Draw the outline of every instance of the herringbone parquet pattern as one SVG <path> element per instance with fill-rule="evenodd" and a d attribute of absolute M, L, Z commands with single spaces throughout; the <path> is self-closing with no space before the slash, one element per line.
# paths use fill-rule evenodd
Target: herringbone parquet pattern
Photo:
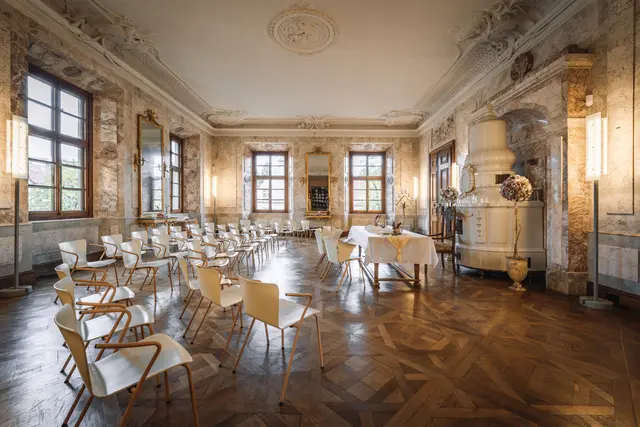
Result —
<path fill-rule="evenodd" d="M 572 299 L 536 290 L 519 295 L 508 291 L 505 279 L 482 279 L 470 274 L 457 277 L 438 268 L 429 270 L 428 285 L 417 291 L 399 283 L 383 283 L 379 290 L 363 284 L 359 277 L 335 294 L 336 274 L 321 284 L 312 268 L 317 258 L 314 241 L 304 239 L 283 248 L 255 271 L 254 278 L 278 283 L 284 291 L 313 293 L 313 306 L 322 311 L 321 322 L 325 361 L 324 372 L 319 366 L 313 321 L 303 325 L 284 407 L 278 407 L 279 393 L 295 330 L 286 331 L 285 352 L 281 351 L 279 331 L 270 330 L 271 346 L 267 346 L 263 327 L 256 327 L 236 375 L 231 374 L 231 357 L 218 369 L 221 350 L 231 326 L 231 312 L 212 311 L 193 346 L 180 337 L 196 306 L 196 298 L 183 319 L 178 320 L 186 289 L 170 291 L 165 272 L 159 281 L 155 329 L 177 338 L 194 355 L 193 369 L 202 426 L 551 426 L 634 427 L 640 425 L 640 321 L 630 312 L 598 313 L 585 311 Z M 0 426 L 59 426 L 81 383 L 76 374 L 68 385 L 59 370 L 68 353 L 52 321 L 54 293 L 51 280 L 42 280 L 32 296 L 0 304 Z M 188 427 L 192 421 L 185 370 L 170 373 L 172 403 L 164 403 L 163 390 L 146 384 L 129 425 Z M 117 397 L 94 401 L 83 426 L 115 426 L 130 397 L 125 391 Z M 152 292 L 139 291 L 136 302 L 153 307 Z M 232 339 L 232 355 L 239 351 L 240 336 Z"/>

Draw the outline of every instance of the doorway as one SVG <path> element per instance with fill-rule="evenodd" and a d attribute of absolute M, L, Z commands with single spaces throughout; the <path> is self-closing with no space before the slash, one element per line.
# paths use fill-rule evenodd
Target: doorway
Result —
<path fill-rule="evenodd" d="M 429 194 L 430 224 L 429 234 L 439 233 L 441 228 L 438 220 L 437 207 L 440 201 L 440 193 L 442 189 L 452 185 L 452 175 L 455 151 L 455 141 L 451 141 L 435 150 L 430 153 L 430 190 Z"/>

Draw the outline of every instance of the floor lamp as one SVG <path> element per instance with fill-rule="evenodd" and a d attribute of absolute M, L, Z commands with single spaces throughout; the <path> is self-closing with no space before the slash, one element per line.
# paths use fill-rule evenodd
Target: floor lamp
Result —
<path fill-rule="evenodd" d="M 13 287 L 0 290 L 0 298 L 21 296 L 30 293 L 33 287 L 29 286 L 20 286 L 19 273 L 20 241 L 20 181 L 28 179 L 28 153 L 27 149 L 28 139 L 28 124 L 25 118 L 14 115 L 11 120 L 7 120 L 6 127 L 6 173 L 14 178 L 15 194 L 14 237 L 14 282 Z"/>
<path fill-rule="evenodd" d="M 593 258 L 593 296 L 586 296 L 580 297 L 581 304 L 592 309 L 604 310 L 608 310 L 612 309 L 613 305 L 611 301 L 599 298 L 598 280 L 599 272 L 598 268 L 599 254 L 598 246 L 599 244 L 598 234 L 599 222 L 599 191 L 598 186 L 601 176 L 607 175 L 607 166 L 608 138 L 607 119 L 602 117 L 601 113 L 596 113 L 586 117 L 586 181 L 593 182 L 593 217 L 594 221 L 593 225 L 594 233 Z"/>

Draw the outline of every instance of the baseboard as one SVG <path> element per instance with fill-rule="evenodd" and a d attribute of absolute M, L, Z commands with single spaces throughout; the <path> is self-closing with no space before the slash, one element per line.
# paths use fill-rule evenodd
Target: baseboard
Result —
<path fill-rule="evenodd" d="M 35 282 L 37 277 L 35 272 L 32 269 L 31 271 L 21 272 L 19 276 L 19 280 L 21 285 L 33 285 Z M 14 275 L 0 277 L 0 289 L 4 289 L 12 287 L 14 284 Z"/>
<path fill-rule="evenodd" d="M 599 284 L 598 287 L 598 293 L 600 298 L 611 300 L 617 306 L 635 310 L 640 310 L 640 296 L 638 295 L 628 293 L 605 285 Z M 587 284 L 587 295 L 593 295 L 593 282 L 589 281 Z"/>

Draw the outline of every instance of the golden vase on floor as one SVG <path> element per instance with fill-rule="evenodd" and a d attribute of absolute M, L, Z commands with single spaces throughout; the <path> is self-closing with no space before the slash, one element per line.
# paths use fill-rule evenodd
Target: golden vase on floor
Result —
<path fill-rule="evenodd" d="M 514 282 L 514 284 L 508 288 L 517 291 L 526 291 L 526 288 L 523 287 L 521 282 L 527 277 L 528 271 L 528 260 L 525 258 L 511 256 L 507 258 L 507 272 L 509 276 Z"/>

